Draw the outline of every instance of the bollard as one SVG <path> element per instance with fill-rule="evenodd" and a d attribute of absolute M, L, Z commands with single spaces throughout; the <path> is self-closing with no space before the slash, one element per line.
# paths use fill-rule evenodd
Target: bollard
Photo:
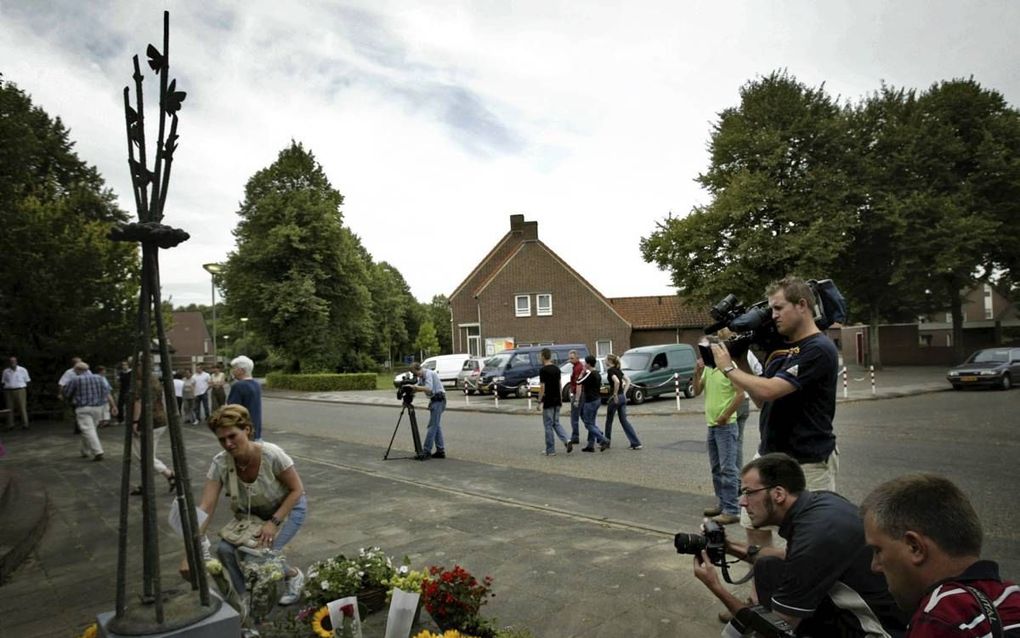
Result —
<path fill-rule="evenodd" d="M 499 394 L 498 389 L 494 391 L 494 404 L 497 409 L 498 409 L 499 405 Z"/>
<path fill-rule="evenodd" d="M 533 408 L 532 401 L 532 397 L 529 391 L 528 402 L 528 411 L 530 412 Z"/>
<path fill-rule="evenodd" d="M 843 384 L 843 398 L 846 399 L 848 398 L 848 387 L 847 372 L 847 368 L 844 366 L 842 370 Z"/>
<path fill-rule="evenodd" d="M 872 393 L 874 396 L 877 392 L 876 389 L 875 378 L 874 365 L 871 365 L 870 367 L 871 385 Z"/>
<path fill-rule="evenodd" d="M 680 409 L 680 391 L 679 374 L 674 372 L 675 392 L 676 409 L 679 413 Z"/>

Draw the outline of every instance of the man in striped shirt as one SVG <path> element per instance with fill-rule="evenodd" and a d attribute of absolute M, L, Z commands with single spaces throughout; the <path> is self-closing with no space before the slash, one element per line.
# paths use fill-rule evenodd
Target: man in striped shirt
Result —
<path fill-rule="evenodd" d="M 92 374 L 87 363 L 80 361 L 74 365 L 75 376 L 69 380 L 63 388 L 63 396 L 75 406 L 75 415 L 81 438 L 81 454 L 83 458 L 91 457 L 93 461 L 101 461 L 103 457 L 103 449 L 100 443 L 96 429 L 102 417 L 104 405 L 109 405 L 111 416 L 118 416 L 117 407 L 112 397 L 111 388 L 105 377 Z"/>
<path fill-rule="evenodd" d="M 902 610 L 913 613 L 906 638 L 999 637 L 1020 638 L 1020 587 L 999 577 L 997 563 L 980 559 L 983 533 L 979 519 L 965 495 L 949 479 L 931 474 L 915 474 L 894 479 L 879 486 L 867 497 L 861 507 L 865 523 L 866 542 L 874 549 L 872 569 L 885 575 L 890 590 Z"/>

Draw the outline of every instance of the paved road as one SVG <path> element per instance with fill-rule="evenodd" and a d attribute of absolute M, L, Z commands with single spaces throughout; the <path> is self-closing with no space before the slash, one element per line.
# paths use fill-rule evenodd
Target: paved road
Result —
<path fill-rule="evenodd" d="M 400 408 L 266 399 L 267 439 L 280 444 L 294 456 L 311 498 L 310 522 L 290 547 L 289 556 L 299 564 L 376 543 L 397 557 L 408 553 L 416 565 L 459 562 L 478 573 L 494 575 L 497 596 L 485 610 L 505 623 L 519 622 L 534 629 L 537 637 L 582 636 L 707 637 L 719 635 L 714 599 L 690 575 L 689 558 L 676 556 L 671 543 L 673 532 L 697 529 L 701 508 L 711 501 L 702 421 L 696 414 L 649 416 L 634 419 L 646 449 L 543 457 L 540 416 L 448 411 L 445 419 L 449 459 L 424 462 L 382 459 Z M 1018 485 L 1014 472 L 1020 442 L 1015 431 L 1020 392 L 945 392 L 914 397 L 840 404 L 837 414 L 841 453 L 840 490 L 857 501 L 879 480 L 909 471 L 941 471 L 965 487 L 985 523 L 987 556 L 1001 562 L 1008 576 L 1020 577 L 1018 509 L 1006 504 Z M 119 428 L 102 431 L 108 463 L 82 462 L 64 423 L 5 438 L 12 455 L 5 462 L 40 479 L 49 489 L 55 513 L 38 549 L 0 594 L 0 636 L 65 636 L 111 605 L 117 513 L 114 490 L 119 479 Z M 208 431 L 188 427 L 185 436 L 196 491 L 217 444 Z M 163 527 L 162 566 L 169 582 L 180 553 Z M 403 424 L 397 436 L 397 456 L 410 450 L 410 431 Z M 54 616 L 40 620 L 37 609 L 54 609 Z M 750 428 L 747 454 L 757 438 Z M 215 525 L 226 516 L 221 506 Z"/>

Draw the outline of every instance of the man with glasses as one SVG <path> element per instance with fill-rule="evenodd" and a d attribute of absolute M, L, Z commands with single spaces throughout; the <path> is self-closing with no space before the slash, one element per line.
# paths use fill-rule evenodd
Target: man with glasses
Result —
<path fill-rule="evenodd" d="M 899 637 L 906 626 L 904 615 L 898 610 L 882 576 L 871 571 L 871 552 L 865 543 L 863 522 L 856 506 L 834 492 L 806 490 L 803 470 L 797 460 L 785 454 L 773 453 L 754 459 L 743 468 L 739 501 L 755 527 L 778 524 L 780 536 L 786 540 L 786 548 L 758 546 L 727 540 L 726 553 L 752 564 L 754 578 L 753 601 L 776 613 L 797 629 L 797 635 L 824 636 Z M 694 574 L 734 614 L 747 605 L 727 590 L 704 552 L 694 562 Z"/>

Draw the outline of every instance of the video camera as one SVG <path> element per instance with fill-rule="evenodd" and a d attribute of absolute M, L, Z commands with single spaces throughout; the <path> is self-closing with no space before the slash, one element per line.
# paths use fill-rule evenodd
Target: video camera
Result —
<path fill-rule="evenodd" d="M 732 636 L 760 636 L 764 638 L 794 638 L 796 634 L 792 626 L 776 614 L 760 605 L 752 605 L 738 610 L 731 621 L 724 630 L 722 635 L 727 637 Z"/>
<path fill-rule="evenodd" d="M 728 294 L 708 311 L 716 322 L 704 329 L 705 335 L 713 335 L 723 328 L 727 328 L 736 335 L 725 342 L 730 355 L 735 359 L 745 356 L 748 348 L 753 344 L 768 353 L 782 347 L 784 339 L 777 331 L 767 299 L 746 308 L 734 294 Z M 806 281 L 814 297 L 810 300 L 816 326 L 824 331 L 834 324 L 845 322 L 847 315 L 846 301 L 831 279 L 815 280 Z M 706 366 L 715 367 L 714 357 L 708 343 L 699 344 L 699 349 Z"/>
<path fill-rule="evenodd" d="M 413 401 L 416 392 L 414 384 L 409 383 L 405 383 L 398 388 L 396 392 L 396 397 L 406 405 L 410 405 Z"/>

